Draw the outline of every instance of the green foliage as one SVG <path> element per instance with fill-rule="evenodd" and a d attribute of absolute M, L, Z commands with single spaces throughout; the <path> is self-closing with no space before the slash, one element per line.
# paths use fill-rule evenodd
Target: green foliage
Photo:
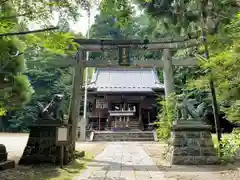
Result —
<path fill-rule="evenodd" d="M 23 42 L 19 38 L 15 36 L 5 37 L 0 38 L 0 43 L 1 47 L 0 54 L 0 88 L 1 86 L 0 95 L 0 101 L 1 107 L 7 110 L 13 109 L 22 105 L 22 103 L 27 102 L 30 98 L 33 91 L 28 81 L 27 77 L 22 74 L 25 69 L 25 60 L 23 55 L 25 48 Z M 13 8 L 7 5 L 6 6 L 2 5 L 3 9 L 7 10 L 10 14 L 13 12 Z M 9 30 L 9 26 L 1 26 L 1 31 L 5 31 Z M 13 18 L 10 22 L 13 24 L 17 24 L 17 20 Z M 17 29 L 14 25 L 10 27 L 16 30 Z M 0 26 L 2 23 L 0 20 Z M 4 12 L 4 14 L 8 12 Z"/>
<path fill-rule="evenodd" d="M 148 35 L 148 33 L 151 33 L 154 25 L 154 23 L 151 23 L 152 18 L 151 20 L 146 14 L 139 15 L 131 14 L 129 21 L 127 21 L 124 25 L 120 26 L 119 25 L 119 21 L 120 20 L 116 19 L 115 13 L 114 15 L 109 13 L 107 15 L 105 7 L 106 8 L 110 8 L 104 6 L 109 6 L 109 4 L 106 4 L 101 6 L 102 8 L 99 15 L 96 15 L 95 19 L 95 23 L 92 26 L 90 32 L 90 36 L 91 38 L 102 39 L 144 39 L 145 35 Z M 105 57 L 108 59 L 114 59 L 118 58 L 118 55 L 115 50 L 111 51 L 110 49 L 110 51 L 102 52 L 95 52 L 90 54 L 90 58 L 96 58 Z M 153 54 L 147 52 L 131 50 L 131 56 L 140 56 L 144 55 Z"/>
<path fill-rule="evenodd" d="M 24 74 L 28 82 L 30 81 L 31 85 L 34 90 L 34 92 L 29 102 L 23 106 L 11 111 L 11 113 L 8 117 L 7 126 L 6 131 L 27 131 L 28 125 L 37 120 L 39 111 L 37 106 L 37 102 L 41 102 L 45 105 L 50 102 L 54 94 L 64 94 L 65 96 L 64 108 L 66 115 L 68 110 L 69 100 L 71 92 L 71 85 L 72 81 L 71 70 L 70 68 L 64 68 L 62 69 L 57 67 L 53 67 L 49 66 L 46 62 L 51 60 L 52 61 L 57 61 L 59 57 L 54 54 L 47 51 L 42 50 L 30 49 L 26 54 L 27 66 L 28 68 Z"/>
<path fill-rule="evenodd" d="M 235 130 L 233 133 L 228 136 L 222 138 L 221 143 L 221 157 L 223 161 L 228 162 L 234 162 L 236 158 L 236 156 L 239 156 L 240 146 L 240 134 L 239 130 Z"/>
<path fill-rule="evenodd" d="M 5 115 L 6 111 L 5 109 L 1 108 L 0 109 L 0 117 L 4 115 Z"/>
<path fill-rule="evenodd" d="M 239 11 L 239 6 L 235 6 L 232 0 L 203 1 L 195 0 L 147 0 L 138 0 L 139 4 L 146 10 L 148 14 L 158 19 L 163 23 L 164 27 L 171 31 L 174 29 L 177 34 L 183 34 L 190 33 L 195 35 L 200 33 L 201 27 L 200 23 L 201 15 L 201 3 L 208 2 L 204 6 L 206 7 L 207 11 L 208 20 L 206 25 L 209 33 L 214 34 L 219 31 L 217 29 L 230 20 L 233 15 Z"/>
<path fill-rule="evenodd" d="M 157 119 L 158 117 L 158 122 L 156 123 L 158 127 L 157 130 L 157 135 L 159 140 L 168 140 L 169 136 L 170 138 L 173 123 L 175 119 L 175 94 L 171 94 L 166 100 L 159 99 L 159 105 L 162 107 L 159 113 Z"/>
<path fill-rule="evenodd" d="M 79 10 L 79 5 L 84 8 L 89 7 L 89 2 L 86 0 L 78 0 L 74 1 L 70 0 L 57 1 L 53 0 L 49 1 L 35 0 L 37 1 L 28 0 L 24 1 L 20 0 L 4 0 L 0 5 L 0 47 L 1 45 L 0 54 L 0 115 L 7 111 L 18 111 L 13 116 L 11 112 L 5 115 L 11 117 L 10 123 L 14 129 L 15 128 L 22 126 L 20 122 L 24 119 L 27 122 L 24 118 L 35 111 L 36 107 L 22 106 L 30 100 L 33 101 L 34 97 L 31 100 L 31 96 L 34 92 L 29 81 L 28 76 L 30 72 L 23 74 L 26 70 L 25 57 L 27 55 L 30 48 L 42 47 L 49 52 L 62 55 L 67 53 L 69 54 L 76 49 L 77 44 L 73 43 L 74 34 L 66 31 L 68 25 L 67 21 L 76 21 L 80 15 Z M 58 25 L 59 29 L 56 33 L 50 32 L 44 32 L 36 34 L 30 34 L 22 36 L 6 35 L 6 33 L 15 33 L 24 32 L 29 33 L 29 27 L 36 29 L 47 28 L 51 27 L 56 12 L 59 16 L 59 20 Z M 22 108 L 31 113 L 23 113 L 18 110 Z M 60 92 L 62 89 L 58 87 L 52 86 L 52 88 L 59 89 Z M 69 44 L 72 44 L 71 49 L 69 49 Z M 15 120 L 20 120 L 18 124 Z M 45 94 L 49 97 L 52 97 L 48 94 Z M 52 77 L 55 75 L 48 74 Z"/>
<path fill-rule="evenodd" d="M 194 85 L 195 87 L 204 89 L 208 88 L 207 83 L 208 79 L 211 78 L 214 80 L 217 93 L 218 100 L 222 102 L 222 109 L 226 114 L 228 119 L 235 122 L 240 122 L 239 108 L 240 90 L 240 78 L 239 74 L 240 66 L 240 48 L 239 44 L 240 40 L 240 30 L 239 26 L 240 20 L 240 15 L 238 14 L 231 22 L 222 29 L 221 33 L 211 37 L 209 42 L 210 52 L 210 58 L 211 59 L 207 60 L 199 55 L 199 59 L 201 62 L 201 67 L 204 71 L 209 73 L 202 76 L 198 79 L 192 82 L 191 85 Z"/>
<path fill-rule="evenodd" d="M 116 26 L 121 28 L 125 27 L 130 23 L 132 22 L 132 18 L 133 10 L 132 4 L 127 0 L 102 0 L 100 6 L 102 13 L 106 15 L 113 15 L 113 18 L 117 19 L 116 20 Z"/>
<path fill-rule="evenodd" d="M 232 102 L 230 107 L 229 108 L 225 108 L 224 110 L 229 120 L 230 120 L 235 123 L 239 123 L 240 121 L 240 105 L 239 100 L 234 101 Z"/>

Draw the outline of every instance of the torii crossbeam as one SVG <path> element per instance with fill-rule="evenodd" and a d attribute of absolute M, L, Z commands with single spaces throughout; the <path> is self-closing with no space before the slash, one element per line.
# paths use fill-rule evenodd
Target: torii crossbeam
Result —
<path fill-rule="evenodd" d="M 158 51 L 162 49 L 179 49 L 186 48 L 198 45 L 200 44 L 200 41 L 196 38 L 190 39 L 187 37 L 179 37 L 181 38 L 173 39 L 166 39 L 164 38 L 158 41 L 150 42 L 147 39 L 143 40 L 118 40 L 98 39 L 76 39 L 73 41 L 79 44 L 80 44 L 80 49 L 87 50 L 85 51 L 97 52 L 104 51 L 112 49 L 116 49 L 120 46 L 129 46 L 132 48 L 136 48 L 149 51 Z"/>

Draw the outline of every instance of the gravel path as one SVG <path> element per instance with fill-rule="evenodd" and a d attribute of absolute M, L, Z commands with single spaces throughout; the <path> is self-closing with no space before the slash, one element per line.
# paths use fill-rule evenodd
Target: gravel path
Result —
<path fill-rule="evenodd" d="M 97 156 L 95 158 L 92 162 L 88 164 L 88 168 L 78 177 L 75 178 L 75 180 L 134 180 L 149 180 L 147 179 L 156 180 L 165 180 L 163 173 L 159 169 L 147 153 L 145 152 L 140 143 L 134 142 L 111 142 L 113 143 L 108 143 L 103 152 Z"/>

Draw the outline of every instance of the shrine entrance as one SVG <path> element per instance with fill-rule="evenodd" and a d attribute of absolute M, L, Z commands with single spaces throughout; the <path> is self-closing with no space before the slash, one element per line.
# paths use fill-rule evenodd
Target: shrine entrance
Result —
<path fill-rule="evenodd" d="M 197 46 L 201 43 L 197 38 L 189 39 L 189 37 L 182 37 L 175 40 L 171 39 L 163 39 L 156 42 L 149 42 L 149 40 L 108 40 L 86 39 L 75 39 L 74 42 L 80 44 L 80 46 L 76 55 L 75 61 L 69 62 L 69 64 L 74 66 L 75 75 L 74 78 L 74 86 L 72 96 L 72 101 L 70 111 L 69 123 L 75 127 L 78 120 L 80 127 L 80 140 L 86 140 L 86 133 L 87 119 L 82 119 L 79 115 L 79 110 L 81 98 L 79 98 L 79 94 L 83 95 L 83 77 L 84 69 L 88 67 L 101 68 L 122 68 L 129 69 L 140 68 L 144 69 L 148 68 L 155 69 L 159 68 L 163 69 L 164 79 L 164 88 L 166 97 L 173 93 L 174 93 L 173 70 L 173 66 L 197 66 L 196 59 L 192 57 L 172 58 L 172 51 L 177 49 Z M 114 111 L 110 110 L 109 112 L 110 119 L 106 118 L 109 122 L 110 126 L 115 128 L 126 128 L 130 126 L 130 119 L 139 115 L 142 111 L 140 109 L 137 115 L 134 109 L 128 109 L 127 103 L 124 108 Z M 113 52 L 112 54 L 118 55 L 116 57 L 108 58 L 91 59 L 87 60 L 86 55 L 86 51 L 93 52 L 102 52 L 106 51 Z M 145 57 L 139 57 L 138 53 L 148 51 L 157 52 L 161 51 L 162 55 L 161 59 L 148 59 Z M 141 88 L 140 86 L 138 89 L 146 93 L 153 92 L 155 87 L 151 88 L 147 87 Z M 139 121 L 140 129 L 145 129 L 140 115 Z M 119 84 L 115 84 L 116 87 L 111 87 L 115 92 L 116 88 L 119 92 Z M 76 133 L 73 129 L 73 137 L 76 137 Z M 125 87 L 131 92 L 131 87 Z M 99 90 L 105 87 L 98 87 Z M 147 78 L 142 81 L 147 82 Z M 114 125 L 110 123 L 114 121 Z M 137 52 L 134 56 L 134 51 Z M 128 77 L 124 80 L 127 81 Z"/>
<path fill-rule="evenodd" d="M 159 68 L 163 69 L 164 88 L 165 96 L 167 97 L 175 91 L 174 89 L 173 66 L 197 66 L 196 58 L 190 57 L 172 58 L 172 52 L 178 49 L 182 49 L 200 45 L 201 41 L 198 37 L 190 39 L 188 36 L 175 39 L 162 39 L 157 42 L 149 42 L 149 40 L 108 40 L 86 39 L 74 39 L 75 43 L 79 43 L 80 46 L 76 55 L 75 61 L 70 62 L 70 65 L 73 65 L 75 73 L 73 81 L 74 85 L 71 104 L 69 122 L 73 128 L 71 132 L 74 139 L 76 136 L 76 129 L 77 122 L 80 122 L 80 140 L 86 140 L 86 119 L 81 119 L 79 113 L 81 98 L 78 96 L 83 94 L 83 75 L 85 67 L 106 68 L 117 68 L 121 69 L 142 68 L 140 69 L 149 68 L 154 69 Z M 207 142 L 212 142 L 211 135 L 211 127 L 200 122 L 196 123 L 186 121 L 182 122 L 176 121 L 177 124 L 173 124 L 173 130 L 174 132 L 168 154 L 168 158 L 171 164 L 213 164 L 217 162 L 216 154 L 212 143 L 207 144 Z M 131 109 L 128 103 L 124 102 L 115 107 L 118 109 L 108 111 L 108 115 L 114 119 L 113 128 L 126 128 L 130 126 L 130 119 L 137 109 Z M 94 140 L 109 141 L 118 140 L 137 140 L 141 138 L 149 140 L 155 140 L 154 131 L 145 132 L 140 133 L 136 132 L 125 133 L 121 134 L 112 132 L 106 133 L 100 133 L 96 136 L 96 131 L 93 137 L 99 137 Z M 107 87 L 102 83 L 98 83 L 98 87 L 93 85 L 91 90 L 93 90 L 110 95 L 127 89 L 128 93 L 133 92 L 131 86 L 123 88 L 119 87 L 119 83 L 113 83 L 114 87 Z M 94 59 L 87 60 L 86 55 L 86 51 L 96 52 L 113 51 L 117 56 L 116 58 Z M 140 51 L 146 51 L 161 52 L 161 59 L 148 59 L 145 57 L 134 56 L 131 52 L 135 50 Z M 146 93 L 153 93 L 155 88 L 154 85 L 151 87 L 136 87 L 141 90 L 140 94 L 144 92 L 144 97 L 140 95 L 138 99 L 142 101 L 141 106 L 145 104 Z M 139 118 L 140 123 L 145 124 L 144 122 L 150 123 L 149 113 L 146 112 L 143 120 Z M 141 107 L 138 112 L 140 112 L 145 111 L 145 107 Z M 110 81 L 109 76 L 101 78 Z M 129 77 L 125 77 L 124 81 L 128 81 Z M 148 78 L 144 78 L 144 82 L 148 82 Z M 206 149 L 211 153 L 204 153 Z M 202 143 L 202 138 L 203 138 L 206 143 Z M 190 147 L 194 146 L 194 152 Z M 183 161 L 187 158 L 187 162 Z M 177 141 L 181 144 L 176 144 Z"/>

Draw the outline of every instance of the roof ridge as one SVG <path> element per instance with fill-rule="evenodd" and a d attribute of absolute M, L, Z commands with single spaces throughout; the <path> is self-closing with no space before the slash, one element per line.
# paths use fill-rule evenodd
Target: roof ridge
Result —
<path fill-rule="evenodd" d="M 124 67 L 120 68 L 97 68 L 96 72 L 95 85 L 92 86 L 96 88 L 104 89 L 107 91 L 124 91 L 122 92 L 129 91 L 144 91 L 148 89 L 158 89 L 158 88 L 162 89 L 163 87 L 162 83 L 158 80 L 158 77 L 154 68 L 141 68 L 143 67 L 131 68 Z"/>
<path fill-rule="evenodd" d="M 151 71 L 155 68 L 151 68 L 147 67 L 148 68 L 142 67 L 132 67 L 134 68 L 130 67 L 132 68 L 125 67 L 121 67 L 117 68 L 114 67 L 110 68 L 112 67 L 107 67 L 105 68 L 97 68 L 97 70 L 102 71 L 100 70 L 105 71 L 103 70 L 112 71 L 140 71 L 138 70 L 147 71 Z"/>

